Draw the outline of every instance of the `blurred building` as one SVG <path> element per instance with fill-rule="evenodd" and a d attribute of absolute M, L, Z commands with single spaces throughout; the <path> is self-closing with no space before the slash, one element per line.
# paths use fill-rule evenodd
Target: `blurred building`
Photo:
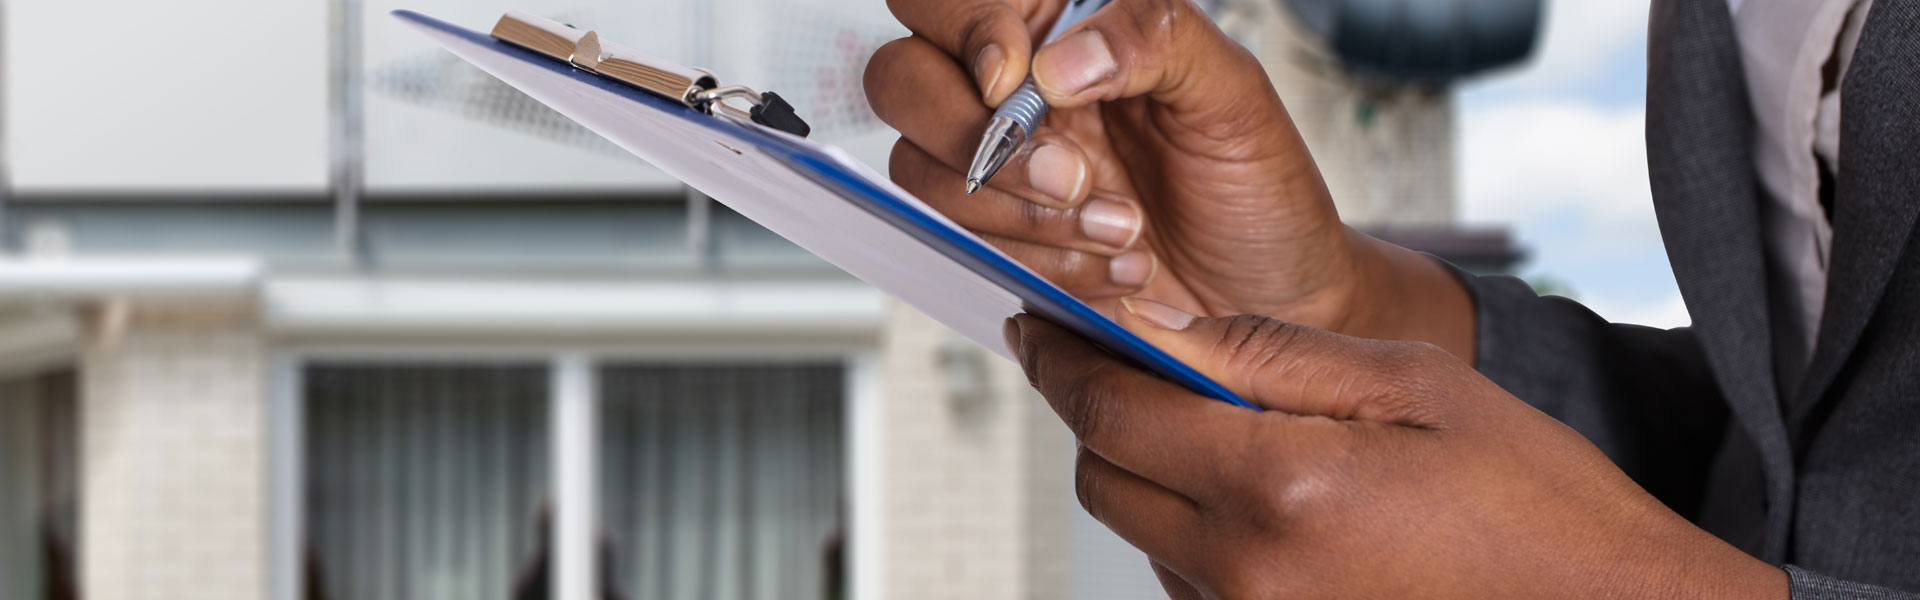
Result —
<path fill-rule="evenodd" d="M 641 49 L 784 92 L 816 124 L 817 137 L 882 166 L 895 136 L 870 114 L 859 86 L 866 55 L 899 32 L 879 0 L 558 0 L 113 3 L 83 12 L 55 0 L 0 0 L 0 178 L 0 554 L 0 598 L 390 599 L 651 598 L 1148 598 L 1162 595 L 1142 558 L 1079 511 L 1070 490 L 1072 441 L 1011 365 L 707 199 L 401 29 L 384 13 L 403 6 L 482 29 L 510 7 L 541 11 Z M 1453 115 L 1447 91 L 1366 84 L 1309 57 L 1314 47 L 1276 6 L 1251 2 L 1208 4 L 1269 66 L 1351 220 L 1485 269 L 1513 259 L 1502 234 L 1453 231 Z"/>
<path fill-rule="evenodd" d="M 1445 258 L 1471 271 L 1498 272 L 1514 267 L 1523 257 L 1506 230 L 1499 228 L 1463 229 L 1458 222 L 1455 83 L 1510 64 L 1529 55 L 1539 19 L 1539 0 L 1201 0 L 1227 33 L 1258 54 L 1317 161 L 1344 220 L 1382 239 Z"/>

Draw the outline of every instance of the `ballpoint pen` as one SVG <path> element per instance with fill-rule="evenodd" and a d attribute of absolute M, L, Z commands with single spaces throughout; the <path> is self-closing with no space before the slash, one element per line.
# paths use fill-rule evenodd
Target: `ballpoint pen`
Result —
<path fill-rule="evenodd" d="M 1020 88 L 999 107 L 990 121 L 967 175 L 966 192 L 971 195 L 993 178 L 1032 136 L 1049 111 L 1030 74 Z M 1043 42 L 1051 42 L 1071 27 L 1113 0 L 1070 0 Z"/>

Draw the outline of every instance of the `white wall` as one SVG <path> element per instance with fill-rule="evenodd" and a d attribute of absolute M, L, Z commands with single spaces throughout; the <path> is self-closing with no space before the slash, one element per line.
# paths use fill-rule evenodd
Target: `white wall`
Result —
<path fill-rule="evenodd" d="M 53 189 L 101 190 L 160 187 L 198 189 L 252 188 L 322 189 L 327 181 L 327 3 L 322 1 L 192 0 L 157 2 L 134 0 L 11 0 L 5 6 L 6 77 L 5 124 L 13 180 L 22 191 Z"/>
<path fill-rule="evenodd" d="M 20 191 L 193 191 L 226 190 L 320 192 L 328 183 L 331 0 L 186 0 L 171 3 L 122 0 L 5 0 L 5 135 L 12 179 Z M 387 14 L 408 7 L 483 32 L 509 7 L 531 10 L 599 31 L 609 40 L 666 59 L 709 67 L 729 81 L 782 92 L 816 122 L 817 138 L 849 146 L 871 164 L 884 167 L 893 138 L 865 109 L 858 78 L 864 58 L 876 45 L 901 34 L 881 0 L 477 0 L 363 1 L 368 186 L 375 191 L 677 190 L 678 182 L 624 154 L 532 136 L 475 114 L 501 111 L 497 98 L 462 99 L 433 107 L 404 102 L 378 89 L 375 73 L 447 60 L 448 56 Z M 471 81 L 439 80 L 456 92 L 472 91 Z"/>

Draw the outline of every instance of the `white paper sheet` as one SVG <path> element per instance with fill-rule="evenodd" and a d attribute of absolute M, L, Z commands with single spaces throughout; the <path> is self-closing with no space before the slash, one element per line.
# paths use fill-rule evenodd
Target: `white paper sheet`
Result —
<path fill-rule="evenodd" d="M 1023 310 L 1020 298 L 753 146 L 699 124 L 656 109 L 440 29 L 409 20 L 404 21 L 464 59 L 639 156 L 736 211 L 855 276 L 896 297 L 999 354 L 1011 358 L 1001 335 L 1004 321 Z M 837 149 L 788 136 L 789 141 L 817 149 L 875 186 L 892 192 L 915 209 L 967 236 L 972 236 L 853 157 Z"/>

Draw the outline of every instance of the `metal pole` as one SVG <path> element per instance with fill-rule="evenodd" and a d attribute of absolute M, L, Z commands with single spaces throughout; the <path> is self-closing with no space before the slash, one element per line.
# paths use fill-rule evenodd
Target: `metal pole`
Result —
<path fill-rule="evenodd" d="M 686 221 L 687 225 L 687 243 L 695 266 L 703 271 L 717 266 L 717 247 L 713 236 L 712 213 L 712 200 L 701 192 L 687 185 L 684 189 L 687 209 Z"/>
<path fill-rule="evenodd" d="M 366 257 L 360 209 L 364 188 L 364 125 L 361 0 L 334 0 L 332 12 L 332 41 L 330 91 L 331 163 L 330 190 L 334 205 L 334 221 L 337 249 L 354 265 L 362 264 Z"/>
<path fill-rule="evenodd" d="M 713 200 L 690 186 L 686 186 L 688 242 L 696 266 L 702 270 L 710 270 L 716 266 L 717 249 L 713 235 L 711 212 Z M 709 0 L 696 0 L 688 4 L 688 27 L 684 30 L 690 33 L 687 43 L 688 59 L 687 63 L 698 68 L 711 68 L 711 46 L 707 41 L 711 33 L 712 8 Z"/>

